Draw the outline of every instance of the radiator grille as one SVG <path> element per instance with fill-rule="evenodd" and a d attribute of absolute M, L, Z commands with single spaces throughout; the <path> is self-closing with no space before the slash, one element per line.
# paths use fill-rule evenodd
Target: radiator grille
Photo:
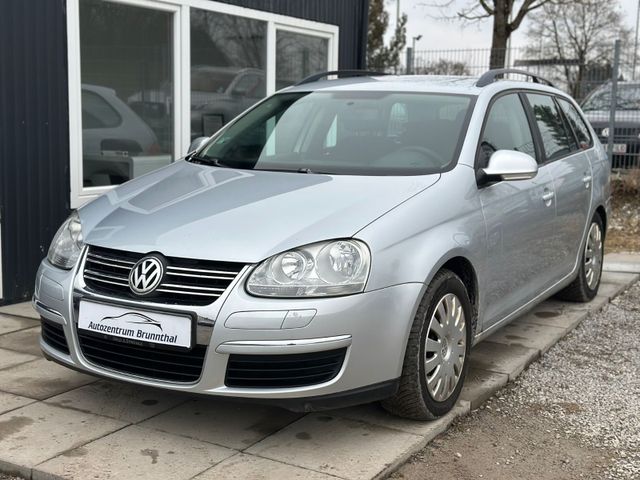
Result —
<path fill-rule="evenodd" d="M 85 358 L 94 365 L 125 373 L 156 379 L 175 382 L 192 383 L 198 380 L 202 371 L 207 346 L 197 345 L 189 351 L 169 350 L 149 346 L 130 344 L 77 331 L 81 350 Z"/>
<path fill-rule="evenodd" d="M 165 257 L 167 262 L 166 272 L 161 284 L 151 296 L 144 296 L 145 301 L 170 304 L 189 305 L 208 305 L 220 297 L 243 268 L 244 264 L 228 262 L 204 261 L 183 258 Z M 86 285 L 92 290 L 100 293 L 118 297 L 141 299 L 130 290 L 128 279 L 132 268 L 145 254 L 136 253 L 91 246 L 88 251 L 83 274 Z"/>

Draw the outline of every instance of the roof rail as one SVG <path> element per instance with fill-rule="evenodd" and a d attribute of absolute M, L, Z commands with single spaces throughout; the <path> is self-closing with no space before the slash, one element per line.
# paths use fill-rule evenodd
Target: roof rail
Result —
<path fill-rule="evenodd" d="M 377 71 L 359 70 L 336 70 L 334 71 L 328 71 L 315 74 L 307 77 L 295 84 L 295 86 L 301 85 L 309 83 L 314 82 L 328 76 L 347 77 L 368 76 L 379 76 L 386 75 L 386 73 Z"/>
<path fill-rule="evenodd" d="M 493 69 L 486 72 L 480 77 L 476 83 L 476 87 L 484 87 L 493 83 L 501 76 L 508 74 L 517 74 L 529 77 L 533 80 L 534 83 L 545 84 L 549 86 L 554 87 L 552 83 L 544 78 L 526 71 L 522 70 L 506 68 L 500 69 Z"/>

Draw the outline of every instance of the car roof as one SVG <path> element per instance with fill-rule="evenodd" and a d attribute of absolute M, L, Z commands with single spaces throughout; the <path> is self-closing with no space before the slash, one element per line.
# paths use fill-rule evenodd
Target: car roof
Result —
<path fill-rule="evenodd" d="M 511 89 L 525 89 L 538 90 L 550 93 L 560 94 L 566 97 L 565 93 L 553 87 L 539 83 L 510 80 L 498 80 L 483 87 L 476 86 L 480 77 L 470 76 L 411 75 L 373 75 L 371 76 L 358 76 L 328 80 L 319 80 L 306 83 L 300 83 L 280 91 L 283 92 L 336 91 L 378 91 L 416 93 L 440 93 L 463 94 L 477 96 L 486 92 L 492 95 L 499 91 Z"/>

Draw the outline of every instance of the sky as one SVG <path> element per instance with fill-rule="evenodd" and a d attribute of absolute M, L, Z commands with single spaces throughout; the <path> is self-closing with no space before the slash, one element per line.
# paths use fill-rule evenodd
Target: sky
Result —
<path fill-rule="evenodd" d="M 407 34 L 407 44 L 411 47 L 412 37 L 422 34 L 422 39 L 416 43 L 416 50 L 464 49 L 473 48 L 491 48 L 492 19 L 472 24 L 457 21 L 447 21 L 436 18 L 442 15 L 437 8 L 426 6 L 435 3 L 441 0 L 385 0 L 385 4 L 390 16 L 388 38 L 392 34 L 395 27 L 397 2 L 399 1 L 402 12 L 408 15 Z M 635 29 L 637 7 L 639 0 L 619 0 L 627 25 Z M 512 36 L 512 46 L 517 47 L 527 46 L 526 35 L 527 26 L 525 21 L 521 26 Z M 474 0 L 457 0 L 453 3 L 461 7 Z M 453 7 L 445 13 L 452 16 L 457 10 Z M 518 0 L 517 5 L 522 4 Z"/>

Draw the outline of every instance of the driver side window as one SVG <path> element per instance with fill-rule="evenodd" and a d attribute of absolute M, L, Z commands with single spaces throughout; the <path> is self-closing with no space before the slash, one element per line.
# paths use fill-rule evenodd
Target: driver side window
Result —
<path fill-rule="evenodd" d="M 490 108 L 482 135 L 478 157 L 478 168 L 485 168 L 488 164 L 489 159 L 496 150 L 512 150 L 522 152 L 536 158 L 535 146 L 525 111 L 522 103 L 517 93 L 503 95 L 495 101 Z"/>

